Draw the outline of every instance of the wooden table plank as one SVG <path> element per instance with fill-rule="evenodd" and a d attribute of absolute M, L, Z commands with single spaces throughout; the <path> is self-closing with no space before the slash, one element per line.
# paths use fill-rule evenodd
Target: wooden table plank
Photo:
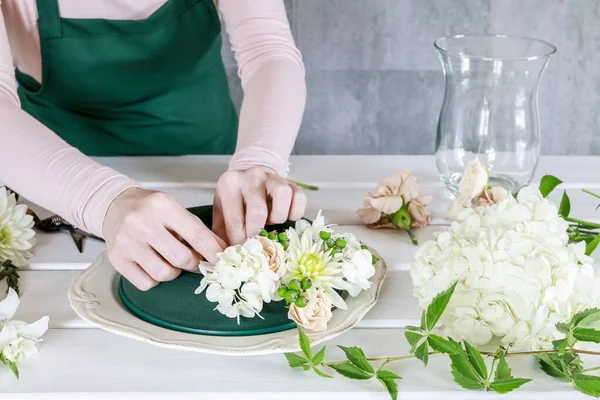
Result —
<path fill-rule="evenodd" d="M 316 398 L 335 399 L 388 399 L 378 382 L 349 380 L 337 376 L 333 379 L 324 379 L 289 368 L 282 354 L 247 357 L 229 357 L 166 349 L 139 342 L 99 330 L 78 330 L 62 329 L 49 331 L 44 338 L 39 354 L 20 365 L 21 379 L 17 381 L 10 373 L 0 373 L 0 386 L 4 395 L 12 399 L 19 398 L 19 394 L 51 393 L 106 393 L 118 398 L 129 398 L 137 393 L 178 393 L 185 398 L 215 398 L 296 399 Z M 391 364 L 386 367 L 405 378 L 399 382 L 400 398 L 421 399 L 443 398 L 448 399 L 479 399 L 484 393 L 463 390 L 452 381 L 447 356 L 432 356 L 426 369 L 417 359 Z M 341 351 L 332 345 L 361 345 L 369 357 L 394 356 L 408 354 L 408 346 L 403 336 L 403 329 L 355 329 L 329 342 L 326 360 L 333 361 L 342 358 Z M 587 398 L 567 384 L 560 383 L 541 372 L 532 357 L 509 359 L 515 376 L 535 379 L 502 399 L 582 399 Z M 245 397 L 248 392 L 254 397 Z"/>

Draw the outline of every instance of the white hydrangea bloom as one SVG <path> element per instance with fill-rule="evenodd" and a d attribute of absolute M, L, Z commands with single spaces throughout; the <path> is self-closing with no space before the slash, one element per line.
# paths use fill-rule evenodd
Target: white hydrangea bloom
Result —
<path fill-rule="evenodd" d="M 262 311 L 263 303 L 272 301 L 276 296 L 277 289 L 280 285 L 278 275 L 270 269 L 269 259 L 263 250 L 263 246 L 260 241 L 255 238 L 250 238 L 243 244 L 229 247 L 223 252 L 218 254 L 219 261 L 209 271 L 205 265 L 200 265 L 200 271 L 204 276 L 195 292 L 197 294 L 201 293 L 206 289 L 206 297 L 209 301 L 218 303 L 216 309 L 223 314 L 231 318 L 250 317 L 257 315 Z"/>
<path fill-rule="evenodd" d="M 476 345 L 484 345 L 496 336 L 505 344 L 514 343 L 515 350 L 531 350 L 552 348 L 551 341 L 563 337 L 555 328 L 555 323 L 569 321 L 574 314 L 588 308 L 597 307 L 600 301 L 600 279 L 592 266 L 594 261 L 585 255 L 585 243 L 568 244 L 567 224 L 558 214 L 557 207 L 534 188 L 527 187 L 521 190 L 516 199 L 510 197 L 490 207 L 467 208 L 461 211 L 449 229 L 434 235 L 434 239 L 423 244 L 416 254 L 416 260 L 411 267 L 415 295 L 424 309 L 435 295 L 458 281 L 454 294 L 441 320 L 443 333 L 458 340 L 464 339 Z"/>

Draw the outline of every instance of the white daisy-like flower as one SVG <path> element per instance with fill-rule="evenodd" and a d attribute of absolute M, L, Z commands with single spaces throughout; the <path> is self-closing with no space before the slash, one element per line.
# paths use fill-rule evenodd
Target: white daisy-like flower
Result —
<path fill-rule="evenodd" d="M 314 229 L 308 228 L 300 235 L 293 229 L 289 229 L 286 233 L 289 240 L 288 255 L 285 266 L 286 274 L 283 280 L 286 284 L 295 279 L 311 278 L 313 286 L 320 289 L 331 298 L 333 305 L 344 310 L 348 307 L 336 290 L 348 290 L 350 287 L 343 277 L 342 263 L 331 255 L 331 251 L 324 246 L 324 241 L 319 238 L 315 239 Z"/>
<path fill-rule="evenodd" d="M 33 217 L 26 214 L 27 210 L 27 205 L 17 205 L 14 193 L 9 193 L 4 186 L 0 190 L 0 262 L 10 260 L 15 266 L 20 267 L 27 266 L 32 255 L 30 251 L 35 244 L 33 225 Z"/>

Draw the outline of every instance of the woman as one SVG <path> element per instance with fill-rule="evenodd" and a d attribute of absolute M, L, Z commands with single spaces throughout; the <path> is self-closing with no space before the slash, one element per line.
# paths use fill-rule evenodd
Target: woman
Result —
<path fill-rule="evenodd" d="M 282 0 L 40 0 L 0 0 L 0 150 L 0 180 L 32 201 L 59 214 L 81 228 L 105 238 L 110 260 L 117 270 L 143 291 L 178 276 L 182 269 L 195 270 L 201 257 L 215 263 L 215 254 L 229 244 L 238 243 L 257 233 L 266 222 L 276 223 L 303 216 L 306 200 L 302 191 L 282 178 L 301 120 L 305 99 L 304 72 L 300 54 L 294 45 Z M 236 149 L 228 170 L 216 184 L 214 234 L 169 195 L 141 188 L 136 182 L 91 160 L 88 156 L 214 154 L 230 154 Z M 239 124 L 230 98 L 221 55 L 220 16 L 224 20 L 238 64 L 244 95 Z"/>

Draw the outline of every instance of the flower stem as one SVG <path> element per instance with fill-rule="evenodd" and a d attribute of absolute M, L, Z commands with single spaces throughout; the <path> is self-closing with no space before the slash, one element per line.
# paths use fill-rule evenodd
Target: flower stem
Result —
<path fill-rule="evenodd" d="M 600 228 L 600 224 L 593 223 L 578 219 L 567 217 L 563 217 L 564 220 L 570 222 L 576 223 L 580 225 L 581 227 L 589 229 L 596 229 Z"/>
<path fill-rule="evenodd" d="M 314 191 L 318 191 L 320 188 L 318 186 L 306 184 L 301 182 L 290 179 L 287 179 L 287 181 L 296 185 L 304 189 Z"/>
<path fill-rule="evenodd" d="M 411 241 L 414 245 L 418 246 L 418 241 L 416 237 L 410 228 L 406 228 L 404 229 L 409 236 L 411 240 Z"/>
<path fill-rule="evenodd" d="M 586 189 L 582 189 L 583 192 L 593 196 L 593 197 L 600 198 L 600 195 L 590 191 Z"/>
<path fill-rule="evenodd" d="M 584 373 L 593 371 L 600 370 L 600 366 L 595 366 L 597 367 L 588 368 L 583 370 L 582 372 L 584 372 Z"/>
<path fill-rule="evenodd" d="M 559 353 L 559 350 L 538 350 L 536 351 L 517 352 L 511 353 L 506 353 L 505 356 L 506 357 L 533 356 L 547 354 Z M 406 360 L 416 358 L 413 354 L 395 357 L 379 357 L 367 358 L 368 361 L 383 361 L 384 365 L 391 362 Z M 575 349 L 565 351 L 577 354 L 600 355 L 600 352 L 594 351 Z M 337 361 L 322 363 L 322 365 L 327 367 L 348 362 L 348 360 L 341 360 Z M 489 352 L 481 351 L 480 354 L 487 356 L 495 356 L 497 352 Z M 427 354 L 431 355 L 445 354 L 433 351 Z M 589 370 L 600 370 L 600 366 L 599 366 Z"/>

